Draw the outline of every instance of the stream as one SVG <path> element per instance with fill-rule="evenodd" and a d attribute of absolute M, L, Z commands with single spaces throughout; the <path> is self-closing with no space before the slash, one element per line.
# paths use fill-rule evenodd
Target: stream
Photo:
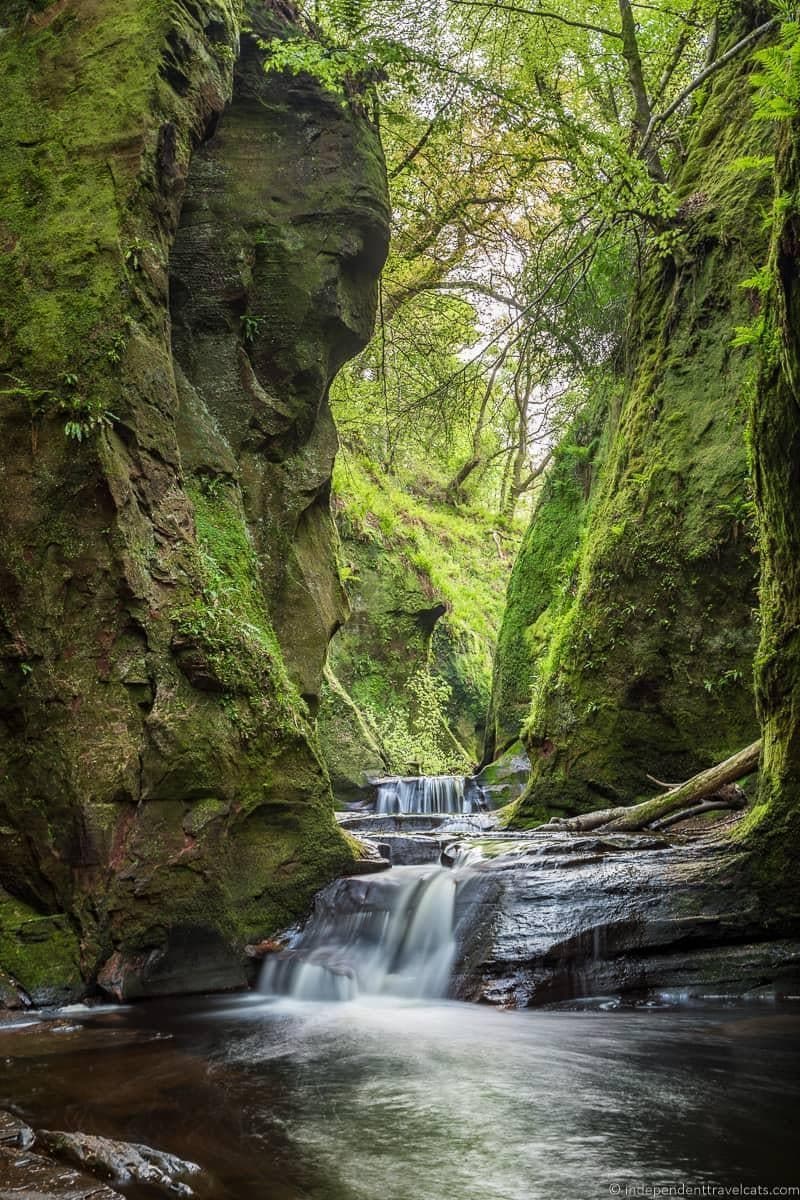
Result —
<path fill-rule="evenodd" d="M 224 1200 L 578 1200 L 608 1196 L 611 1183 L 699 1183 L 780 1185 L 796 1181 L 796 1125 L 800 1110 L 800 1017 L 763 1006 L 635 1011 L 503 1012 L 461 1003 L 405 1003 L 395 1000 L 325 1004 L 238 996 L 152 1003 L 69 1018 L 69 1024 L 0 1032 L 0 1103 L 12 1106 L 34 1126 L 77 1129 L 157 1146 L 198 1162 L 209 1174 L 197 1194 Z"/>
<path fill-rule="evenodd" d="M 217 1200 L 582 1200 L 671 1185 L 780 1186 L 796 1182 L 796 1124 L 800 1111 L 800 1006 L 786 1002 L 695 1003 L 655 998 L 623 1006 L 612 997 L 574 1001 L 547 1010 L 504 1011 L 446 999 L 458 932 L 459 892 L 469 886 L 475 867 L 457 855 L 454 868 L 426 860 L 326 888 L 304 928 L 294 933 L 285 952 L 268 956 L 256 992 L 65 1010 L 55 1020 L 28 1014 L 0 1028 L 0 1104 L 38 1128 L 72 1129 L 154 1146 L 201 1164 L 203 1174 L 193 1186 L 196 1196 Z M 152 1195 L 141 1187 L 121 1188 L 133 1200 Z"/>

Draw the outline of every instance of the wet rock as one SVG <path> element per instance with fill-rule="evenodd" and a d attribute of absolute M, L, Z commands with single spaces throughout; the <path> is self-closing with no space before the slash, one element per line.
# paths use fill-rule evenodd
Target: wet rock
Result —
<path fill-rule="evenodd" d="M 32 1145 L 35 1139 L 33 1130 L 13 1114 L 6 1111 L 0 1111 L 0 1146 L 26 1149 Z"/>
<path fill-rule="evenodd" d="M 519 798 L 524 790 L 529 778 L 531 763 L 526 751 L 521 742 L 516 742 L 495 760 L 483 768 L 475 777 L 475 784 L 479 786 L 491 808 L 498 808 Z"/>
<path fill-rule="evenodd" d="M 0 970 L 0 1010 L 5 1009 L 12 1011 L 30 1007 L 32 1002 L 27 993 L 10 977 Z"/>
<path fill-rule="evenodd" d="M 424 832 L 435 829 L 451 819 L 447 814 L 420 814 L 410 813 L 386 815 L 372 813 L 351 815 L 347 813 L 339 813 L 337 818 L 341 827 L 351 832 L 358 832 L 366 834 L 382 834 L 390 832 Z"/>
<path fill-rule="evenodd" d="M 359 848 L 359 856 L 349 867 L 347 874 L 354 875 L 360 875 L 380 872 L 388 869 L 391 864 L 386 855 L 382 853 L 379 845 L 376 841 L 366 838 L 356 838 Z"/>
<path fill-rule="evenodd" d="M 361 859 L 354 862 L 352 870 L 354 874 L 370 874 L 382 872 L 390 868 L 391 864 L 389 861 L 383 858 L 377 860 L 371 859 Z"/>
<path fill-rule="evenodd" d="M 134 1183 L 144 1184 L 170 1196 L 189 1197 L 193 1195 L 192 1189 L 186 1180 L 201 1173 L 201 1168 L 196 1164 L 144 1145 L 128 1143 L 91 1135 L 58 1131 L 40 1131 L 37 1135 L 36 1144 L 43 1147 L 56 1156 L 79 1166 L 84 1166 L 122 1186 Z"/>
<path fill-rule="evenodd" d="M 248 958 L 259 960 L 263 959 L 267 954 L 279 952 L 284 949 L 283 943 L 274 939 L 265 939 L 256 944 L 245 945 L 244 951 Z"/>
<path fill-rule="evenodd" d="M 26 1149 L 13 1149 L 0 1144 L 0 1200 L 124 1200 L 121 1194 L 89 1175 Z"/>
<path fill-rule="evenodd" d="M 443 840 L 437 837 L 423 834 L 386 833 L 382 837 L 382 842 L 386 847 L 388 859 L 393 866 L 432 863 L 439 861 L 442 850 Z"/>
<path fill-rule="evenodd" d="M 13 632 L 0 619 L 0 774 L 1 842 L 0 965 L 38 1004 L 61 1004 L 84 995 L 100 968 L 109 991 L 120 998 L 236 987 L 246 983 L 241 950 L 303 912 L 316 889 L 345 868 L 353 853 L 331 820 L 331 793 L 312 729 L 328 642 L 347 610 L 337 567 L 329 488 L 337 438 L 327 399 L 332 376 L 370 337 L 388 236 L 388 196 L 379 135 L 370 123 L 311 79 L 264 71 L 258 39 L 293 34 L 280 14 L 293 5 L 187 2 L 164 7 L 131 3 L 124 38 L 114 3 L 78 4 L 58 32 L 59 66 L 55 74 L 21 37 L 0 42 L 8 108 L 44 137 L 32 183 L 13 121 L 0 122 L 2 226 L 26 254 L 4 258 L 2 371 L 27 380 L 49 379 L 52 365 L 36 296 L 46 292 L 59 316 L 59 351 L 85 392 L 114 413 L 114 427 L 76 456 L 56 412 L 48 413 L 35 456 L 18 403 L 0 407 L 5 463 L 0 480 L 0 595 L 3 613 L 14 612 Z M 103 253 L 97 254 L 97 221 L 68 183 L 77 173 L 104 212 Z M 73 154 L 49 120 L 56 88 L 60 122 L 74 134 Z M 224 577 L 226 602 L 210 613 L 208 588 Z M 43 201 L 35 214 L 13 198 L 30 186 Z M 71 230 L 60 249 L 48 241 L 55 222 Z M 87 76 L 83 59 L 88 43 L 98 69 Z"/>
<path fill-rule="evenodd" d="M 779 934 L 766 941 L 764 915 L 741 882 L 736 851 L 724 841 L 680 842 L 650 835 L 577 837 L 563 834 L 542 833 L 498 843 L 497 839 L 487 848 L 497 856 L 478 864 L 473 873 L 495 883 L 497 891 L 475 896 L 482 913 L 473 917 L 473 927 L 483 932 L 483 948 L 469 947 L 471 965 L 460 969 L 461 995 L 502 1005 L 522 1007 L 603 994 L 636 995 L 671 990 L 694 995 L 743 994 L 761 986 L 796 989 L 800 978 L 800 942 Z"/>
<path fill-rule="evenodd" d="M 247 986 L 247 978 L 240 956 L 217 931 L 196 926 L 191 928 L 179 926 L 172 929 L 163 945 L 143 953 L 114 952 L 100 970 L 97 982 L 104 991 L 122 1003 L 142 997 L 219 990 L 233 990 Z"/>

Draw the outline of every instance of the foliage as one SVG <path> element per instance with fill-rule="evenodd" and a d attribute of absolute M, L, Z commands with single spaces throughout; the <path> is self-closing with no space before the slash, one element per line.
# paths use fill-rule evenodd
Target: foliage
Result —
<path fill-rule="evenodd" d="M 335 499 L 339 508 L 339 522 L 345 538 L 354 536 L 404 554 L 411 566 L 430 582 L 431 592 L 446 604 L 450 626 L 474 647 L 475 671 L 485 677 L 490 670 L 492 650 L 504 603 L 508 569 L 519 541 L 521 526 L 499 526 L 491 511 L 475 506 L 458 513 L 430 494 L 436 491 L 435 479 L 382 477 L 369 459 L 344 454 L 337 461 L 334 476 Z"/>
<path fill-rule="evenodd" d="M 753 104 L 752 120 L 756 122 L 789 122 L 800 113 L 800 26 L 791 5 L 777 4 L 781 17 L 778 36 L 774 42 L 753 54 L 759 67 L 750 74 Z M 742 280 L 740 286 L 758 296 L 757 310 L 750 322 L 735 327 L 732 343 L 733 347 L 754 347 L 760 350 L 762 362 L 767 365 L 776 360 L 779 352 L 779 334 L 766 317 L 765 305 L 774 287 L 774 265 L 767 261 L 752 275 Z M 793 202 L 791 197 L 777 191 L 764 223 L 769 232 L 779 226 Z M 735 170 L 764 172 L 771 178 L 775 168 L 775 156 L 745 156 L 734 163 Z"/>
<path fill-rule="evenodd" d="M 451 693 L 447 683 L 429 666 L 421 668 L 408 679 L 406 694 L 383 708 L 365 705 L 365 714 L 378 733 L 393 770 L 403 773 L 418 765 L 420 772 L 426 774 L 446 774 L 463 773 L 470 770 L 470 763 L 459 750 L 454 741 L 449 748 L 442 740 L 442 729 L 447 726 L 447 711 Z"/>
<path fill-rule="evenodd" d="M 754 90 L 754 118 L 761 121 L 790 120 L 800 112 L 800 24 L 788 5 L 784 5 L 784 18 L 781 23 L 780 35 L 775 43 L 757 52 L 754 56 L 760 67 L 753 73 L 751 80 Z"/>
<path fill-rule="evenodd" d="M 258 586 L 259 564 L 238 505 L 236 490 L 215 479 L 205 479 L 187 489 L 194 505 L 197 540 L 197 568 L 202 591 L 177 610 L 175 621 L 178 634 L 201 647 L 222 690 L 232 697 L 241 694 L 255 698 L 264 711 L 294 722 L 299 700 L 288 679 L 275 635 Z M 239 711 L 231 707 L 228 714 L 236 719 Z"/>
<path fill-rule="evenodd" d="M 103 428 L 110 427 L 116 418 L 97 398 L 86 397 L 79 389 L 78 377 L 72 372 L 62 372 L 58 391 L 35 387 L 14 375 L 7 376 L 11 385 L 0 390 L 0 398 L 21 401 L 26 405 L 33 432 L 34 450 L 36 445 L 36 428 L 45 417 L 60 414 L 64 416 L 64 431 L 67 438 L 80 442 L 87 440 L 93 433 Z"/>
<path fill-rule="evenodd" d="M 367 457 L 344 453 L 336 464 L 334 506 L 341 539 L 340 561 L 355 615 L 332 642 L 331 666 L 400 773 L 421 758 L 424 770 L 437 771 L 445 760 L 464 769 L 480 758 L 480 737 L 489 700 L 492 658 L 510 568 L 519 539 L 520 528 L 499 524 L 492 513 L 475 505 L 455 511 L 442 498 L 443 482 L 432 473 L 385 475 Z"/>
<path fill-rule="evenodd" d="M 716 69 L 730 71 L 725 54 L 744 33 L 740 57 L 759 49 L 729 6 L 708 0 L 632 6 L 625 0 L 567 0 L 549 10 L 491 0 L 441 0 L 424 7 L 400 0 L 320 0 L 301 9 L 302 27 L 268 43 L 268 68 L 313 73 L 342 101 L 367 104 L 380 121 L 394 206 L 393 246 L 384 276 L 379 327 L 374 343 L 342 375 L 333 392 L 335 412 L 346 441 L 391 471 L 412 471 L 431 462 L 446 478 L 445 499 L 456 504 L 474 498 L 508 515 L 529 504 L 552 446 L 584 403 L 597 368 L 616 361 L 633 287 L 649 259 L 678 263 L 690 252 L 686 238 L 696 210 L 675 187 L 687 140 L 701 113 Z M 779 74 L 787 96 L 794 85 L 792 44 L 784 37 L 781 50 L 758 51 L 763 75 Z"/>
<path fill-rule="evenodd" d="M 242 340 L 246 343 L 252 343 L 257 339 L 263 325 L 263 318 L 250 314 L 244 314 L 241 319 Z"/>

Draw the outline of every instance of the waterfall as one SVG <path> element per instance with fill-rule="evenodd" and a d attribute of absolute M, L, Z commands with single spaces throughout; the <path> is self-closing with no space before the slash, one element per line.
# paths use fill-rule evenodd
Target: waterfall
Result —
<path fill-rule="evenodd" d="M 450 814 L 473 813 L 479 810 L 482 793 L 475 785 L 467 792 L 465 778 L 461 776 L 423 776 L 417 777 L 388 779 L 379 785 L 375 809 L 376 813 L 386 815 L 411 813 L 422 814 Z"/>
<path fill-rule="evenodd" d="M 299 1000 L 348 1001 L 364 995 L 434 998 L 445 996 L 456 954 L 455 921 L 456 895 L 462 875 L 445 867 L 396 867 L 383 876 L 338 881 L 320 895 L 314 914 L 292 949 L 269 956 L 263 967 L 258 989 L 266 994 L 290 996 Z"/>

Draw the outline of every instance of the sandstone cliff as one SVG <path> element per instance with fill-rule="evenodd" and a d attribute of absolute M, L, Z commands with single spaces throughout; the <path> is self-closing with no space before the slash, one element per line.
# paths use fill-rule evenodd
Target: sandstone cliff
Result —
<path fill-rule="evenodd" d="M 94 978 L 120 996 L 235 984 L 243 980 L 243 949 L 299 914 L 316 887 L 352 861 L 352 850 L 333 823 L 328 780 L 316 749 L 313 719 L 328 640 L 346 613 L 333 553 L 329 484 L 336 441 L 326 396 L 333 373 L 369 337 L 388 227 L 385 175 L 378 139 L 369 122 L 304 78 L 266 75 L 255 35 L 281 34 L 287 7 L 254 2 L 244 14 L 232 0 L 187 0 L 168 6 L 131 0 L 57 0 L 11 22 L 0 38 L 0 59 L 9 95 L 0 137 L 0 296 L 3 465 L 0 492 L 0 969 L 34 997 L 73 995 Z"/>

